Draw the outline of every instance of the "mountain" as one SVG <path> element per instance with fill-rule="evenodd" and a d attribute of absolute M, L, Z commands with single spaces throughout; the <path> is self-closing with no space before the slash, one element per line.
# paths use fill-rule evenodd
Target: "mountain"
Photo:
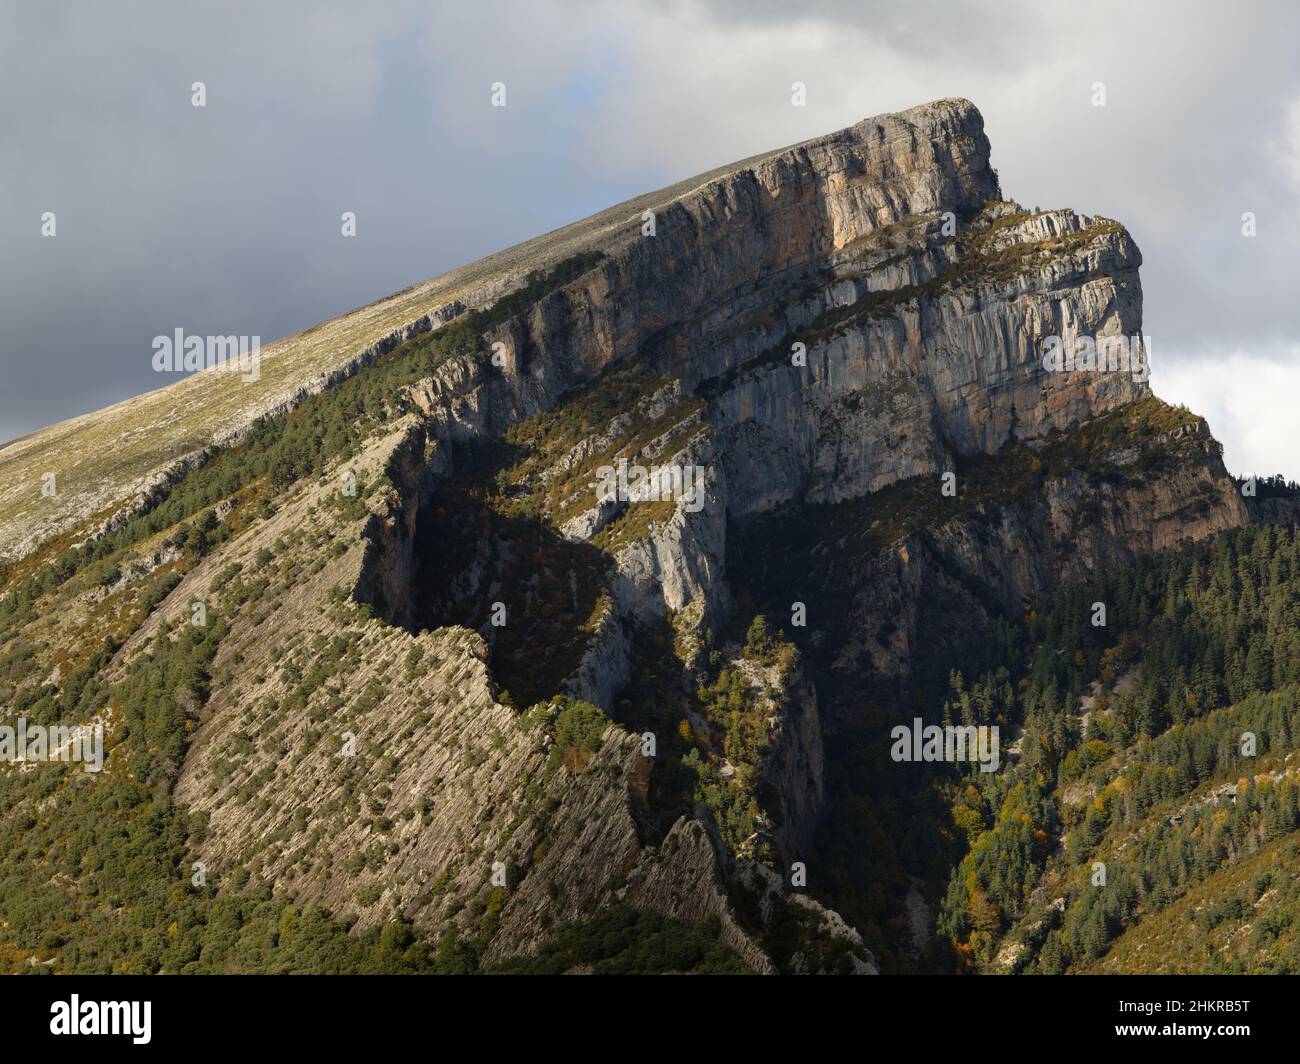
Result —
<path fill-rule="evenodd" d="M 747 160 L 630 202 L 271 345 L 256 383 L 212 370 L 0 448 L 5 511 L 0 688 L 6 719 L 104 727 L 103 771 L 24 763 L 0 771 L 0 963 L 68 971 L 1056 971 L 1115 963 L 1129 971 L 1164 962 L 1139 936 L 1267 846 L 1285 853 L 1297 819 L 1289 756 L 1300 656 L 1294 633 L 1300 578 L 1293 486 L 1234 482 L 1203 419 L 1153 396 L 1141 358 L 1140 252 L 1121 224 L 1067 210 L 1030 210 L 1003 198 L 979 111 L 949 98 Z M 914 719 L 1004 734 L 998 765 L 898 760 L 891 736 Z M 1043 354 L 1126 343 L 1122 366 L 1056 367 Z M 1232 820 L 1208 855 L 1179 806 Z M 1247 969 L 1288 966 L 1282 934 L 1237 959 Z M 1253 725 L 1259 750 L 1236 755 L 1232 730 Z M 1112 892 L 1089 884 L 1097 860 L 1115 866 Z M 1257 895 L 1295 900 L 1280 881 Z"/>

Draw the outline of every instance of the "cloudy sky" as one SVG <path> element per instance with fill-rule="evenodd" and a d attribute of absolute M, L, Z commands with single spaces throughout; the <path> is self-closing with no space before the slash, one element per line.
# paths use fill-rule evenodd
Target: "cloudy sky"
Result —
<path fill-rule="evenodd" d="M 634 195 L 717 165 L 938 97 L 967 96 L 982 109 L 1005 193 L 1028 206 L 1070 207 L 1123 220 L 1144 252 L 1145 320 L 1157 393 L 1208 415 L 1233 471 L 1300 473 L 1300 62 L 1300 14 L 1293 4 L 971 2 L 619 2 L 356 2 L 39 4 L 0 0 L 0 441 L 158 386 L 149 364 L 152 337 L 174 331 L 260 335 L 265 342 Z M 340 213 L 356 211 L 358 237 L 340 237 Z M 807 83 L 807 107 L 790 106 L 790 84 Z M 490 85 L 507 84 L 507 107 L 490 107 Z M 56 212 L 57 238 L 40 236 L 44 211 Z M 207 84 L 207 107 L 190 106 L 193 82 Z M 1256 215 L 1257 236 L 1241 235 L 1245 211 Z M 1105 82 L 1106 106 L 1093 106 L 1094 82 Z"/>

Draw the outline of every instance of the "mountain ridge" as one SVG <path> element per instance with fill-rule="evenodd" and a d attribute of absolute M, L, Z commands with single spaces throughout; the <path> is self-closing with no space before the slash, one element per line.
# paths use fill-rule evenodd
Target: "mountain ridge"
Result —
<path fill-rule="evenodd" d="M 291 409 L 305 396 L 351 374 L 382 352 L 464 313 L 467 309 L 522 285 L 529 270 L 543 269 L 558 258 L 621 240 L 620 230 L 640 225 L 640 212 L 678 200 L 724 176 L 811 145 L 830 143 L 881 118 L 920 116 L 944 100 L 902 112 L 864 120 L 850 127 L 719 167 L 605 209 L 593 215 L 406 288 L 264 346 L 263 366 L 267 382 L 260 397 L 240 396 L 230 377 L 210 370 L 26 434 L 0 446 L 0 467 L 6 474 L 0 498 L 9 517 L 0 533 L 0 558 L 21 558 L 54 530 L 70 528 L 96 515 L 109 523 L 122 511 L 146 505 L 181 474 L 203 461 L 209 449 L 237 442 L 255 419 Z M 95 468 L 79 483 L 59 453 L 71 445 L 83 453 L 128 449 L 128 463 Z M 29 489 L 48 471 L 64 482 L 63 503 L 33 512 Z M 175 404 L 181 402 L 211 421 L 187 433 L 174 430 Z M 172 429 L 168 438 L 141 450 L 137 437 Z M 114 420 L 142 420 L 143 427 L 111 425 Z M 31 526 L 39 521 L 45 531 L 33 536 Z"/>
<path fill-rule="evenodd" d="M 492 971 L 640 912 L 702 965 L 701 928 L 749 971 L 871 971 L 989 963 L 1022 914 L 1017 890 L 979 880 L 1001 839 L 974 829 L 1002 797 L 996 778 L 965 808 L 969 854 L 932 803 L 953 781 L 924 766 L 890 766 L 881 734 L 915 712 L 951 714 L 941 682 L 1003 653 L 980 707 L 959 703 L 964 723 L 1029 725 L 1022 763 L 1056 768 L 1048 723 L 1014 701 L 1012 675 L 1054 635 L 1036 615 L 1095 575 L 1231 535 L 1252 518 L 1203 419 L 1160 401 L 1130 368 L 1053 370 L 1042 361 L 1045 340 L 1141 338 L 1140 252 L 1122 225 L 1069 210 L 1029 210 L 1003 198 L 979 112 L 966 100 L 942 100 L 778 150 L 610 209 L 654 202 L 653 232 L 637 212 L 592 237 L 580 222 L 504 282 L 488 279 L 443 321 L 418 317 L 334 374 L 170 473 L 91 540 L 68 512 L 32 533 L 29 514 L 6 524 L 7 541 L 29 551 L 4 569 L 0 657 L 9 708 L 53 721 L 93 715 L 109 731 L 104 779 L 59 784 L 9 771 L 0 825 L 14 951 L 40 926 L 19 898 L 87 897 L 61 938 L 65 969 L 222 970 L 240 956 L 221 930 L 233 905 L 252 928 L 322 912 L 341 957 L 363 942 L 373 964 Z M 129 847 L 144 872 L 101 888 L 120 863 L 100 851 L 116 811 L 157 818 L 170 851 Z M 618 464 L 699 471 L 693 496 L 651 478 L 620 498 L 602 490 L 601 470 Z M 915 947 L 916 908 L 942 916 L 944 941 Z M 1073 686 L 1106 648 L 1081 643 Z M 179 872 L 198 862 L 208 880 L 177 891 Z M 149 930 L 155 912 L 178 928 L 174 942 Z M 1027 847 L 1033 868 L 1046 861 L 1040 839 Z"/>

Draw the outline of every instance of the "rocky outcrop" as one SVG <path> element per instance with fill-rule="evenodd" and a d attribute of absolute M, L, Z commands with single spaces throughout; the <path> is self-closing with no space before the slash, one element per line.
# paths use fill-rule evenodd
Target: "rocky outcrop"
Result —
<path fill-rule="evenodd" d="M 1104 570 L 1118 569 L 1139 556 L 1175 549 L 1245 523 L 1250 517 L 1204 421 L 1188 414 L 1183 425 L 1138 447 L 1112 453 L 1103 477 L 1094 469 L 1080 469 L 1046 479 L 1039 490 L 1003 500 L 971 490 L 976 501 L 958 516 L 925 522 L 878 549 L 870 548 L 850 562 L 844 555 L 831 578 L 848 611 L 846 622 L 825 633 L 827 645 L 836 645 L 835 666 L 847 675 L 870 676 L 876 681 L 906 679 L 918 659 L 945 639 L 956 645 L 996 617 L 1019 618 L 1059 588 Z M 1009 453 L 998 476 L 1025 477 L 1026 466 Z M 816 596 L 828 578 L 818 574 L 804 587 L 805 593 Z M 835 532 L 829 531 L 813 553 L 825 553 Z M 924 491 L 937 497 L 941 482 L 936 478 Z M 872 509 L 866 500 L 863 521 L 871 522 Z M 1036 449 L 1028 444 L 1019 451 L 1032 456 Z M 923 628 L 926 645 L 917 643 Z"/>
<path fill-rule="evenodd" d="M 438 478 L 451 470 L 448 457 L 428 435 L 424 425 L 412 424 L 400 436 L 389 457 L 383 475 L 398 493 L 397 499 L 383 498 L 373 513 L 364 531 L 365 552 L 360 573 L 353 591 L 353 598 L 370 605 L 381 615 L 402 626 L 413 624 L 411 592 L 418 563 L 415 550 L 416 523 L 421 506 L 427 504 Z M 350 477 L 350 490 L 359 490 L 354 469 L 344 469 L 341 475 L 340 490 Z"/>
<path fill-rule="evenodd" d="M 899 484 L 940 474 L 1010 447 L 1033 447 L 1149 397 L 1141 335 L 1140 253 L 1121 225 L 1067 210 L 1029 211 L 1002 199 L 977 110 L 963 101 L 942 101 L 773 154 L 685 191 L 632 225 L 590 270 L 486 331 L 482 341 L 498 358 L 451 357 L 407 393 L 442 464 L 398 477 L 410 513 L 455 469 L 450 456 L 570 403 L 627 366 L 644 367 L 653 381 L 633 402 L 530 474 L 543 485 L 571 481 L 590 491 L 591 463 L 612 454 L 649 464 L 662 457 L 705 470 L 702 506 L 677 505 L 629 539 L 613 533 L 643 501 L 599 497 L 554 516 L 555 533 L 569 543 L 598 545 L 614 562 L 582 660 L 564 682 L 565 692 L 611 709 L 632 672 L 634 626 L 669 615 L 694 638 L 725 623 L 735 605 L 728 575 L 731 524 L 803 507 L 872 501 Z M 1204 425 L 1191 420 L 1178 432 L 1196 453 L 1149 477 L 1125 474 L 1143 453 L 1107 456 L 1118 477 L 1099 483 L 1084 472 L 1052 478 L 1039 498 L 990 504 L 895 541 L 836 576 L 853 595 L 848 621 L 836 631 L 836 668 L 856 675 L 866 662 L 875 680 L 907 678 L 926 602 L 947 595 L 969 632 L 998 614 L 1014 616 L 1047 590 L 1106 565 L 1238 524 L 1245 516 Z M 763 799 L 782 861 L 807 850 L 821 812 L 823 714 L 813 685 L 795 678 L 773 722 L 773 740 L 761 775 Z M 387 617 L 404 623 L 398 595 L 412 564 L 412 526 L 374 525 L 366 570 L 397 575 L 382 591 Z M 1132 363 L 1063 369 L 1044 360 L 1051 341 L 1071 350 L 1078 339 L 1132 343 Z M 660 425 L 663 412 L 695 395 L 704 405 Z M 482 574 L 465 586 L 488 586 Z"/>
<path fill-rule="evenodd" d="M 799 673 L 785 681 L 782 701 L 772 719 L 775 734 L 761 773 L 760 793 L 764 799 L 764 806 L 774 821 L 777 847 L 784 865 L 808 858 L 825 795 L 824 756 L 822 721 L 817 701 L 815 685 Z"/>
<path fill-rule="evenodd" d="M 626 676 L 626 642 L 615 627 L 621 620 L 694 608 L 701 629 L 725 618 L 731 602 L 724 578 L 727 522 L 791 505 L 860 498 L 906 478 L 950 469 L 959 457 L 996 451 L 1009 441 L 1039 438 L 1149 394 L 1142 374 L 1124 371 L 1051 372 L 1042 362 L 1048 337 L 1139 337 L 1141 329 L 1140 254 L 1121 226 L 1068 211 L 1026 211 L 1001 200 L 978 110 L 965 101 L 948 100 L 877 119 L 773 155 L 702 184 L 654 211 L 653 234 L 636 227 L 589 272 L 487 332 L 483 346 L 498 345 L 499 361 L 453 358 L 409 392 L 443 449 L 489 437 L 554 406 L 616 363 L 645 363 L 683 394 L 697 388 L 708 400 L 703 433 L 675 458 L 706 469 L 708 494 L 701 511 L 683 509 L 619 551 L 610 612 L 569 690 L 606 706 Z M 558 531 L 572 542 L 593 541 L 627 504 L 596 500 L 564 521 Z M 595 440 L 570 452 L 544 476 L 565 474 L 594 450 Z M 626 414 L 616 414 L 603 436 L 617 436 Z"/>
<path fill-rule="evenodd" d="M 876 288 L 878 270 L 833 284 L 778 325 L 763 329 L 762 342 L 784 344 L 780 360 L 747 372 L 719 394 L 712 409 L 727 467 L 731 512 L 740 515 L 767 510 L 791 501 L 834 502 L 865 495 L 904 478 L 951 468 L 953 457 L 995 451 L 1011 439 L 1035 439 L 1148 394 L 1146 385 L 1129 372 L 1053 373 L 1043 367 L 1042 350 L 1047 337 L 1138 336 L 1142 325 L 1137 250 L 1122 230 L 1061 212 L 1050 228 L 1077 240 L 1065 254 L 1042 249 L 1042 215 L 991 213 L 980 219 L 966 256 L 975 260 L 970 277 L 962 275 L 962 251 L 920 243 L 905 273 L 890 266 L 891 288 Z M 980 259 L 1001 254 L 977 242 L 1013 249 L 1015 272 L 1003 279 L 980 268 Z M 807 337 L 807 366 L 792 365 L 788 347 Z"/>

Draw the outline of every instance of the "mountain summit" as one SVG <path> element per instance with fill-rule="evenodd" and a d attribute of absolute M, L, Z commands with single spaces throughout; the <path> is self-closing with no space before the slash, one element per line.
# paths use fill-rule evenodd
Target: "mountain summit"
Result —
<path fill-rule="evenodd" d="M 72 777 L 4 770 L 2 947 L 65 970 L 847 971 L 1036 966 L 1056 916 L 1076 903 L 1051 855 L 1071 822 L 1047 782 L 1084 739 L 1075 695 L 1089 683 L 1095 722 L 1123 676 L 1135 683 L 1152 579 L 1086 597 L 1087 581 L 1247 525 L 1251 517 L 1203 420 L 1152 396 L 1142 342 L 1141 253 L 1120 223 L 1067 210 L 1030 210 L 1003 198 L 978 109 L 948 98 L 737 163 L 625 203 L 269 346 L 256 382 L 215 370 L 31 435 L 2 449 L 5 704 L 32 722 L 104 728 L 104 770 Z M 920 726 L 913 759 L 891 757 L 891 732 L 914 722 L 1002 736 L 996 763 L 928 765 Z M 1051 964 L 1086 963 L 1059 935 Z M 1012 857 L 1001 851 L 1014 822 L 1029 834 Z M 54 911 L 68 922 L 53 943 L 42 931 Z"/>

